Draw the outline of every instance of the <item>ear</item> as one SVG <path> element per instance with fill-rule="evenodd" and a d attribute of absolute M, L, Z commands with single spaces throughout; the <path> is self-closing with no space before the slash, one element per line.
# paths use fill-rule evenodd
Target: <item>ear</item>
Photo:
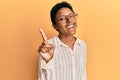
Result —
<path fill-rule="evenodd" d="M 52 27 L 57 31 L 58 30 L 56 25 L 54 24 L 52 24 Z"/>

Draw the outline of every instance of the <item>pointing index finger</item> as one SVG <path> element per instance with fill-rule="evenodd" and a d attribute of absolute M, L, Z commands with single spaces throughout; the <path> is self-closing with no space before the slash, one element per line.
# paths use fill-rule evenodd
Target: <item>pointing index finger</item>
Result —
<path fill-rule="evenodd" d="M 40 32 L 42 36 L 44 41 L 48 40 L 47 39 L 47 38 L 42 28 L 40 28 Z"/>

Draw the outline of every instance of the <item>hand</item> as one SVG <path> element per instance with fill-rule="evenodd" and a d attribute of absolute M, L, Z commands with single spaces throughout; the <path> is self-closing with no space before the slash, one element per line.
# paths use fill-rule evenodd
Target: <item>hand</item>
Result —
<path fill-rule="evenodd" d="M 38 50 L 38 51 L 42 57 L 45 61 L 46 63 L 50 61 L 52 59 L 54 51 L 54 46 L 47 41 L 47 38 L 45 34 L 41 28 L 40 27 L 40 32 L 44 41 L 43 41 Z"/>

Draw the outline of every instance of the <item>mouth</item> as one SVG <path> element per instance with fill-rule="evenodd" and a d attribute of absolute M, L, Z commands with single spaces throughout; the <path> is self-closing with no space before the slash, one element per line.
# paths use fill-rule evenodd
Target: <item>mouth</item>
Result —
<path fill-rule="evenodd" d="M 74 25 L 70 25 L 66 27 L 69 29 L 70 28 L 74 28 Z"/>

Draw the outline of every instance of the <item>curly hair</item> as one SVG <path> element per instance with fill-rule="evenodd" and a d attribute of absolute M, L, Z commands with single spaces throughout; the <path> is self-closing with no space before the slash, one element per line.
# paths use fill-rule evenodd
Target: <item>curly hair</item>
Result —
<path fill-rule="evenodd" d="M 56 24 L 55 20 L 57 12 L 58 12 L 58 10 L 65 7 L 68 8 L 73 12 L 74 12 L 72 7 L 71 4 L 68 3 L 68 2 L 62 1 L 64 2 L 57 3 L 56 6 L 55 4 L 51 10 L 50 15 L 52 24 Z"/>

